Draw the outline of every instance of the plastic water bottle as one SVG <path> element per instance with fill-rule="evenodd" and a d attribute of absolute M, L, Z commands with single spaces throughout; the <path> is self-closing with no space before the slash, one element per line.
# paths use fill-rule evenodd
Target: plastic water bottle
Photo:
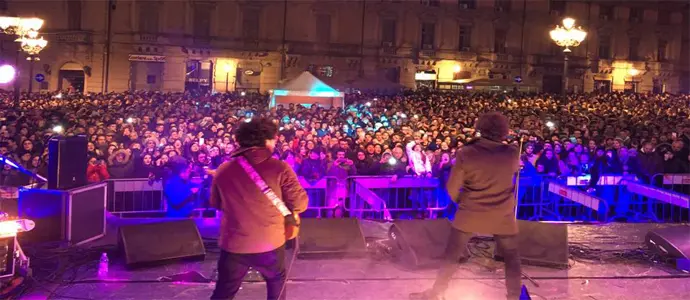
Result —
<path fill-rule="evenodd" d="M 109 264 L 109 260 L 107 255 L 108 254 L 104 252 L 101 256 L 99 262 L 98 272 L 98 276 L 101 277 L 105 276 L 108 274 Z"/>

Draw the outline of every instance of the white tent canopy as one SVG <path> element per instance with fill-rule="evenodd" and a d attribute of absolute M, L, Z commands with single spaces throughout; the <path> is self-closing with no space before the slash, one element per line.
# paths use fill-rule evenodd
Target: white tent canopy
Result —
<path fill-rule="evenodd" d="M 270 108 L 280 104 L 297 104 L 307 106 L 314 104 L 318 104 L 325 107 L 344 107 L 344 94 L 329 86 L 309 72 L 305 71 L 295 78 L 287 82 L 280 88 L 272 91 Z"/>

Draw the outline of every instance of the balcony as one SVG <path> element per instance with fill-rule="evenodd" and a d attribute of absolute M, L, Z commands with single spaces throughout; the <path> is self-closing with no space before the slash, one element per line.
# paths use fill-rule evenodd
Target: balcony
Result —
<path fill-rule="evenodd" d="M 207 46 L 211 44 L 211 37 L 207 36 L 195 36 L 194 35 L 193 40 L 194 45 L 199 46 Z"/>
<path fill-rule="evenodd" d="M 143 33 L 139 33 L 137 38 L 140 42 L 149 43 L 154 43 L 158 41 L 158 34 Z"/>
<path fill-rule="evenodd" d="M 49 36 L 56 42 L 63 43 L 85 44 L 91 44 L 93 40 L 93 33 L 89 31 L 71 31 L 67 32 L 45 33 Z"/>
<path fill-rule="evenodd" d="M 317 43 L 300 41 L 289 41 L 289 52 L 297 54 L 315 54 L 339 56 L 360 56 L 360 45 L 354 44 L 321 43 Z"/>
<path fill-rule="evenodd" d="M 419 56 L 422 57 L 431 58 L 436 57 L 436 50 L 432 49 L 424 49 L 419 51 Z"/>

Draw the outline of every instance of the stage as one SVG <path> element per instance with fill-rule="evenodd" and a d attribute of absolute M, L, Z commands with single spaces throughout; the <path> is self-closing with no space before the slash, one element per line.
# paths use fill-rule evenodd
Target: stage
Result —
<path fill-rule="evenodd" d="M 690 299 L 690 277 L 665 265 L 640 262 L 596 263 L 571 260 L 571 268 L 564 270 L 530 266 L 525 266 L 523 271 L 535 280 L 539 288 L 527 279 L 522 279 L 533 299 Z M 372 254 L 369 258 L 347 259 L 294 260 L 288 278 L 287 299 L 312 300 L 343 299 L 371 300 L 392 299 L 406 299 L 409 293 L 423 290 L 431 286 L 435 274 L 434 270 L 405 270 L 393 262 Z M 121 261 L 113 253 L 107 279 L 99 279 L 96 275 L 95 261 L 90 267 L 81 268 L 66 284 L 46 284 L 25 295 L 23 299 L 208 299 L 213 289 L 213 283 L 165 282 L 160 278 L 186 272 L 195 271 L 207 278 L 211 278 L 218 255 L 217 248 L 207 247 L 208 254 L 203 262 L 178 262 L 167 265 L 131 271 L 125 270 Z M 502 264 L 483 257 L 473 257 L 456 275 L 446 296 L 447 300 L 476 299 L 504 299 L 504 290 Z M 605 225 L 568 225 L 570 244 L 579 244 L 600 249 L 633 249 L 641 246 L 644 237 L 649 229 L 665 225 L 653 224 L 609 224 Z M 93 247 L 116 244 L 118 227 L 124 224 L 162 221 L 162 219 L 120 219 L 110 217 L 108 221 L 107 236 L 84 246 Z M 246 282 L 236 299 L 265 299 L 265 285 L 260 282 Z M 385 238 L 389 224 L 366 221 L 362 221 L 362 230 L 368 239 Z M 216 219 L 196 219 L 203 238 L 214 238 L 218 236 Z"/>

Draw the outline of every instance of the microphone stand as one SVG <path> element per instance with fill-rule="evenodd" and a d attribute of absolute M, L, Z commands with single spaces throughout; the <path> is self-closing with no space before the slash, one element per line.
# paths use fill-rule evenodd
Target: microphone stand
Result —
<path fill-rule="evenodd" d="M 518 198 L 519 193 L 520 179 L 521 168 L 517 171 L 516 177 L 516 181 L 514 193 L 515 203 L 516 203 L 515 210 L 515 218 L 517 219 L 519 203 L 519 196 Z M 518 156 L 518 161 L 520 165 L 522 163 L 521 159 L 521 155 L 523 148 L 524 140 L 524 136 L 520 137 Z M 540 286 L 536 281 L 523 271 L 521 271 L 521 275 L 537 287 L 541 287 Z"/>

